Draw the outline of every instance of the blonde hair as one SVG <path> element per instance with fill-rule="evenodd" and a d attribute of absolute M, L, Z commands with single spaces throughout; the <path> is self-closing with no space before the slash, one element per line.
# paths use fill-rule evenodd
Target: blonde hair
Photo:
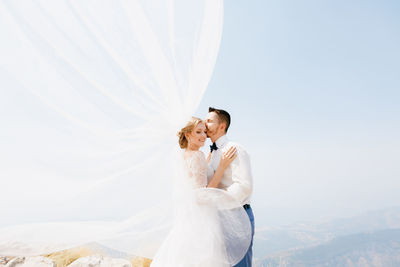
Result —
<path fill-rule="evenodd" d="M 185 127 L 180 130 L 177 135 L 178 135 L 179 139 L 179 144 L 182 149 L 187 148 L 188 144 L 188 141 L 185 135 L 187 133 L 191 133 L 196 126 L 203 122 L 203 120 L 199 118 L 195 117 L 192 117 Z"/>

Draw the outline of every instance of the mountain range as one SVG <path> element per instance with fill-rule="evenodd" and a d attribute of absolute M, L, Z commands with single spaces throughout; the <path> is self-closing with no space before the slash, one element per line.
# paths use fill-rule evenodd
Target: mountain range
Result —
<path fill-rule="evenodd" d="M 255 266 L 260 267 L 285 266 L 294 266 L 298 267 L 309 266 L 382 266 L 386 267 L 395 266 L 400 266 L 400 206 L 386 209 L 372 211 L 351 217 L 334 219 L 330 221 L 301 223 L 274 228 L 258 228 L 255 235 L 254 248 Z"/>

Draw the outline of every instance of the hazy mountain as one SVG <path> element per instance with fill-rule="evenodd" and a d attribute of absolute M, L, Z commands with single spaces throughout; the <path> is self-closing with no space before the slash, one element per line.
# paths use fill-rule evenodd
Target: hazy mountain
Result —
<path fill-rule="evenodd" d="M 374 232 L 353 234 L 335 238 L 323 244 L 312 247 L 282 252 L 267 257 L 258 263 L 257 266 L 261 267 L 272 267 L 276 266 L 283 267 L 290 267 L 294 266 L 299 267 L 336 266 L 340 267 L 353 266 L 377 266 L 392 267 L 400 266 L 400 229 L 389 229 L 387 230 L 381 230 Z"/>
<path fill-rule="evenodd" d="M 400 226 L 400 206 L 392 208 L 367 212 L 353 217 L 334 219 L 330 221 L 301 223 L 274 228 L 258 228 L 255 235 L 254 248 L 254 256 L 257 263 L 266 262 L 260 259 L 269 259 L 268 263 L 272 266 L 280 266 L 276 264 L 277 257 L 285 258 L 286 256 L 294 257 L 293 251 L 300 251 L 310 248 L 316 248 L 320 246 L 324 246 L 336 240 L 343 242 L 359 237 L 361 242 L 362 240 L 366 241 L 356 234 L 365 235 L 373 233 L 373 235 L 378 234 L 385 237 L 384 233 L 391 230 L 396 231 Z M 393 247 L 389 244 L 385 244 L 390 248 L 384 254 L 391 255 L 397 251 L 395 245 L 398 243 L 393 243 Z M 368 253 L 359 247 L 353 247 L 356 251 L 360 248 L 360 253 L 368 258 L 364 253 Z M 373 251 L 372 255 L 379 254 L 380 252 Z M 352 252 L 352 246 L 347 249 Z M 323 266 L 338 266 L 333 264 Z M 365 265 L 369 267 L 375 265 Z M 350 242 L 351 246 L 355 244 Z M 317 252 L 315 249 L 311 252 Z M 363 265 L 354 265 L 358 267 Z M 341 265 L 344 266 L 352 266 L 350 265 Z"/>

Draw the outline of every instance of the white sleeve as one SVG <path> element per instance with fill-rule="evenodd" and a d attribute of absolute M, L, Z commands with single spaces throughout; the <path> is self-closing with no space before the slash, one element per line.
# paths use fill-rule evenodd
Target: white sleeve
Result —
<path fill-rule="evenodd" d="M 199 187 L 199 188 L 208 186 L 207 185 L 207 162 L 204 153 L 200 151 L 197 151 L 191 158 L 189 164 L 189 171 L 191 178 L 195 180 L 194 181 L 195 187 Z"/>
<path fill-rule="evenodd" d="M 231 193 L 232 196 L 242 203 L 244 200 L 250 196 L 253 190 L 253 186 L 251 169 L 250 162 L 250 157 L 244 149 L 239 146 L 234 145 L 237 149 L 237 156 L 235 160 L 231 163 L 232 173 L 232 178 L 233 184 L 229 186 L 226 190 Z"/>

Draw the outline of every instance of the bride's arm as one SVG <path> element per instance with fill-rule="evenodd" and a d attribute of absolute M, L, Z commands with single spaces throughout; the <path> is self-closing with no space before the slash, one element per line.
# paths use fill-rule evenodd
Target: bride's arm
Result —
<path fill-rule="evenodd" d="M 231 147 L 225 152 L 224 152 L 222 156 L 219 164 L 213 176 L 209 182 L 206 187 L 211 188 L 218 188 L 218 186 L 222 178 L 223 174 L 226 169 L 235 158 L 236 156 L 236 149 L 235 147 Z"/>
<path fill-rule="evenodd" d="M 210 152 L 207 157 L 207 163 L 209 164 L 211 159 L 212 153 L 213 152 Z"/>

